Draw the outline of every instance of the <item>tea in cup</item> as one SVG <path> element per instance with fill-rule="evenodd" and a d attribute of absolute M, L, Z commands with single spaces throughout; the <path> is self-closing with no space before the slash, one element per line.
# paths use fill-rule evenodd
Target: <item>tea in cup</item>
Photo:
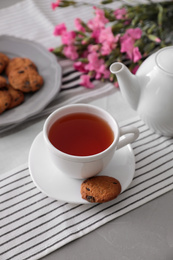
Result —
<path fill-rule="evenodd" d="M 83 104 L 75 104 L 62 107 L 53 112 L 45 121 L 43 129 L 43 134 L 46 146 L 51 159 L 58 169 L 68 176 L 73 178 L 82 179 L 91 177 L 96 175 L 105 168 L 112 158 L 115 151 L 137 139 L 139 132 L 137 128 L 132 126 L 124 128 L 120 128 L 114 118 L 106 111 L 93 105 Z M 121 136 L 125 137 L 120 139 Z"/>

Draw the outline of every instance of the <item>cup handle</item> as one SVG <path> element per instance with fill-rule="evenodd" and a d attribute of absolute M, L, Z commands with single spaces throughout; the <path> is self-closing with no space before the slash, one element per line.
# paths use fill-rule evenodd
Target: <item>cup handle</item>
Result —
<path fill-rule="evenodd" d="M 125 146 L 130 143 L 131 143 L 137 139 L 139 135 L 139 131 L 138 128 L 131 126 L 128 127 L 120 128 L 120 136 L 118 137 L 122 137 L 123 136 L 124 138 L 119 140 L 119 142 L 117 146 L 117 149 L 119 149 Z"/>

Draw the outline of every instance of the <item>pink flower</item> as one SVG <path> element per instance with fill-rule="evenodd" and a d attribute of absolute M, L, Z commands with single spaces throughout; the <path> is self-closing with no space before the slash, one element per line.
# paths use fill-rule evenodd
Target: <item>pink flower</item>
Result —
<path fill-rule="evenodd" d="M 104 42 L 101 47 L 101 54 L 104 55 L 109 55 L 114 48 L 115 48 L 115 44 L 111 44 L 111 46 L 108 42 Z"/>
<path fill-rule="evenodd" d="M 131 20 L 129 19 L 130 20 L 125 20 L 124 23 L 124 25 L 130 25 L 131 24 Z"/>
<path fill-rule="evenodd" d="M 102 43 L 106 41 L 110 42 L 114 42 L 115 40 L 115 38 L 112 32 L 112 31 L 111 27 L 106 27 L 108 28 L 101 29 L 99 37 L 99 42 Z"/>
<path fill-rule="evenodd" d="M 155 40 L 155 42 L 160 43 L 161 42 L 160 38 L 156 37 Z"/>
<path fill-rule="evenodd" d="M 87 58 L 88 56 L 88 50 L 85 50 L 81 55 L 82 58 Z"/>
<path fill-rule="evenodd" d="M 83 75 L 80 77 L 81 81 L 80 83 L 83 87 L 84 86 L 88 88 L 94 88 L 94 86 L 90 80 L 90 79 L 89 75 Z"/>
<path fill-rule="evenodd" d="M 85 69 L 87 69 L 89 71 L 98 71 L 100 67 L 104 62 L 103 59 L 99 59 L 98 56 L 98 54 L 94 51 L 88 55 L 88 64 L 86 64 Z"/>
<path fill-rule="evenodd" d="M 98 51 L 99 49 L 99 45 L 95 44 L 96 45 L 91 44 L 88 46 L 88 50 L 89 52 Z"/>
<path fill-rule="evenodd" d="M 134 28 L 136 29 L 131 28 L 127 30 L 125 34 L 127 34 L 127 35 L 132 37 L 134 39 L 140 39 L 142 34 L 142 30 L 139 28 Z"/>
<path fill-rule="evenodd" d="M 74 31 L 71 31 L 67 32 L 69 31 L 64 31 L 61 37 L 62 43 L 65 44 L 70 45 L 68 44 L 73 44 L 74 40 L 75 40 L 76 34 Z"/>
<path fill-rule="evenodd" d="M 107 77 L 108 79 L 110 75 L 110 71 L 106 69 L 105 65 L 103 63 L 98 70 L 96 72 L 95 78 L 97 79 L 101 79 L 103 76 L 106 80 Z"/>
<path fill-rule="evenodd" d="M 132 38 L 127 38 L 129 39 L 124 40 L 121 45 L 121 52 L 123 52 L 121 53 L 126 52 L 129 59 L 135 62 L 136 62 L 141 59 L 141 54 L 138 47 L 134 47 L 134 42 Z"/>
<path fill-rule="evenodd" d="M 121 37 L 121 52 L 124 53 L 122 52 L 127 52 L 127 53 L 132 51 L 134 46 L 134 40 L 131 38 L 129 37 L 123 40 L 122 39 Z"/>
<path fill-rule="evenodd" d="M 116 37 L 113 35 L 111 27 L 106 27 L 108 28 L 101 29 L 100 32 L 99 39 L 99 43 L 103 44 L 102 45 L 101 50 L 101 54 L 104 55 L 109 55 L 114 48 L 116 47 L 116 43 L 118 42 L 120 35 L 116 35 Z"/>
<path fill-rule="evenodd" d="M 78 54 L 76 50 L 76 47 L 72 45 L 67 45 L 69 46 L 65 46 L 63 51 L 65 56 L 68 58 L 70 58 L 72 60 L 76 60 L 78 58 Z"/>
<path fill-rule="evenodd" d="M 106 23 L 110 22 L 109 21 L 105 16 L 104 11 L 96 7 L 92 7 L 95 9 L 95 16 L 94 18 L 89 20 L 87 24 L 90 29 L 94 30 L 99 29 L 104 27 Z"/>
<path fill-rule="evenodd" d="M 103 23 L 105 24 L 109 22 L 110 21 L 106 18 L 103 10 L 98 8 L 94 6 L 93 7 L 95 10 L 95 14 L 98 20 L 99 20 Z"/>
<path fill-rule="evenodd" d="M 53 34 L 56 36 L 62 35 L 65 31 L 66 33 L 67 28 L 66 30 L 66 26 L 63 22 L 62 24 L 58 24 L 60 25 L 55 26 Z"/>
<path fill-rule="evenodd" d="M 75 62 L 73 66 L 74 66 L 75 69 L 81 72 L 87 72 L 85 68 L 85 64 L 80 61 L 76 61 L 78 62 Z"/>
<path fill-rule="evenodd" d="M 125 33 L 121 38 L 121 43 L 124 43 L 125 41 L 133 43 L 136 41 L 134 40 L 140 39 L 142 34 L 142 30 L 139 28 L 132 29 L 131 27 L 131 29 L 127 29 Z"/>
<path fill-rule="evenodd" d="M 132 60 L 135 62 L 139 61 L 142 57 L 142 56 L 140 52 L 138 47 L 134 47 L 136 48 L 133 48 L 132 54 L 133 56 Z"/>
<path fill-rule="evenodd" d="M 85 68 L 87 71 L 91 71 L 95 72 L 95 78 L 98 79 L 99 79 L 104 76 L 104 78 L 108 78 L 110 74 L 110 73 L 106 68 L 104 62 L 104 60 L 99 58 L 98 54 L 95 52 L 93 52 L 88 55 L 88 64 L 85 65 Z"/>
<path fill-rule="evenodd" d="M 125 52 L 127 53 L 128 58 L 132 60 L 134 62 L 136 62 L 141 59 L 141 54 L 139 50 L 139 48 L 134 46 L 135 42 L 136 39 L 140 39 L 142 32 L 140 28 L 137 28 L 133 29 L 128 29 L 124 35 L 120 38 L 121 46 L 121 50 L 120 50 L 122 53 Z"/>
<path fill-rule="evenodd" d="M 127 18 L 126 17 L 127 12 L 125 8 L 121 8 L 116 10 L 115 9 L 114 14 L 117 20 L 123 19 Z"/>
<path fill-rule="evenodd" d="M 53 48 L 49 48 L 48 51 L 51 52 L 55 49 Z"/>
<path fill-rule="evenodd" d="M 118 88 L 119 88 L 119 85 L 117 80 L 114 84 L 115 87 Z"/>
<path fill-rule="evenodd" d="M 53 10 L 57 9 L 55 8 L 58 7 L 61 1 L 62 0 L 58 0 L 54 3 L 55 2 L 51 3 L 52 10 Z"/>
<path fill-rule="evenodd" d="M 132 69 L 132 73 L 135 74 L 136 74 L 137 71 L 139 67 L 139 65 L 137 65 Z"/>
<path fill-rule="evenodd" d="M 80 18 L 76 18 L 74 22 L 75 24 L 76 29 L 80 31 L 85 32 L 85 29 L 82 25 L 82 20 Z"/>
<path fill-rule="evenodd" d="M 94 38 L 96 43 L 100 43 L 99 42 L 100 31 L 102 30 L 98 29 L 94 29 L 91 35 L 92 38 Z"/>

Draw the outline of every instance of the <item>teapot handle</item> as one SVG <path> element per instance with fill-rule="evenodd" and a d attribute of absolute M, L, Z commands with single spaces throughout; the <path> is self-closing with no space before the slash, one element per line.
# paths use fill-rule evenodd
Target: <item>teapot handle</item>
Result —
<path fill-rule="evenodd" d="M 139 135 L 139 131 L 138 128 L 131 126 L 127 126 L 129 127 L 120 128 L 120 136 L 118 137 L 121 137 L 117 146 L 117 149 L 119 149 L 133 142 L 137 139 Z"/>

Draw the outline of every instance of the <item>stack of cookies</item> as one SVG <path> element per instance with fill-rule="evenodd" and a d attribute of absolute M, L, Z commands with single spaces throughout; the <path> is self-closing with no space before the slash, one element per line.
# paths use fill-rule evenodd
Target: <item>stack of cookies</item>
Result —
<path fill-rule="evenodd" d="M 30 60 L 31 59 L 18 57 L 11 59 L 4 54 L 0 52 L 0 74 L 4 74 L 0 76 L 0 114 L 2 114 L 5 110 L 13 108 L 21 104 L 24 100 L 24 95 L 25 93 L 34 92 L 38 90 L 42 87 L 43 83 L 43 78 L 39 74 L 36 65 Z M 2 76 L 5 75 L 7 76 Z"/>

